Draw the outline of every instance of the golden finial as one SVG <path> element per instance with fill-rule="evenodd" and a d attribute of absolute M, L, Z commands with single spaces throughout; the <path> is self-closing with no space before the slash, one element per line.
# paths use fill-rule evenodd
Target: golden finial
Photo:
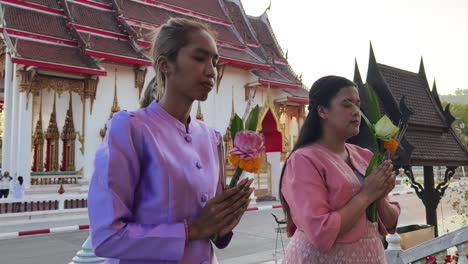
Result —
<path fill-rule="evenodd" d="M 111 118 L 113 114 L 114 113 L 120 111 L 119 102 L 118 104 L 117 87 L 117 69 L 115 69 L 115 78 L 114 95 L 113 104 L 111 110 Z"/>
<path fill-rule="evenodd" d="M 235 115 L 234 100 L 234 86 L 232 86 L 232 104 L 231 115 L 231 119 L 233 119 Z"/>
<path fill-rule="evenodd" d="M 196 118 L 197 120 L 204 121 L 204 117 L 201 110 L 201 103 L 199 100 L 198 103 Z"/>

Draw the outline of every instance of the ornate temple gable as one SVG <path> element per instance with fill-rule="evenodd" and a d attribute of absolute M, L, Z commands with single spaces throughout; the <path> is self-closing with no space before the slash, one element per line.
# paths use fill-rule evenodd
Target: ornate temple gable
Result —
<path fill-rule="evenodd" d="M 285 55 L 278 43 L 270 24 L 267 13 L 267 9 L 261 16 L 257 17 L 248 16 L 251 24 L 255 30 L 257 37 L 261 44 L 261 48 L 265 50 L 268 57 L 267 59 L 272 61 L 272 63 L 274 59 L 285 59 Z"/>
<path fill-rule="evenodd" d="M 295 73 L 288 63 L 285 55 L 279 45 L 271 27 L 266 11 L 259 17 L 254 17 L 248 16 L 248 20 L 255 32 L 258 39 L 262 46 L 256 48 L 252 47 L 251 49 L 259 56 L 265 59 L 268 63 L 273 64 L 272 71 L 255 71 L 255 73 L 259 78 L 259 82 L 264 85 L 269 85 L 273 87 L 277 87 L 294 89 L 302 87 L 301 78 Z"/>
<path fill-rule="evenodd" d="M 435 103 L 439 109 L 439 111 L 443 113 L 444 117 L 448 127 L 449 127 L 452 125 L 456 118 L 451 114 L 450 109 L 450 104 L 447 104 L 444 110 L 438 94 L 437 89 L 436 82 L 434 79 L 432 91 L 431 92 L 433 99 Z"/>
<path fill-rule="evenodd" d="M 381 65 L 377 63 L 372 46 L 370 43 L 370 48 L 369 63 L 367 77 L 366 82 L 371 85 L 381 100 L 380 107 L 381 105 L 381 111 L 385 111 L 390 118 L 394 122 L 398 123 L 401 117 L 401 113 L 400 113 L 397 100 L 393 94 L 394 91 L 390 88 L 388 82 L 384 78 L 383 74 L 380 69 Z M 364 95 L 367 96 L 367 91 Z M 383 97 L 386 100 L 382 100 Z"/>
<path fill-rule="evenodd" d="M 240 0 L 224 0 L 226 8 L 231 20 L 242 37 L 243 39 L 249 47 L 254 47 L 256 48 L 261 46 L 256 36 L 255 31 L 249 21 L 243 8 L 243 6 Z"/>
<path fill-rule="evenodd" d="M 434 96 L 434 91 L 431 92 L 426 75 L 423 59 L 423 57 L 421 57 L 420 64 L 420 66 L 418 74 L 422 80 L 425 86 L 425 90 L 432 104 L 432 105 L 436 105 L 440 104 L 440 100 L 438 97 L 437 91 L 435 91 L 437 95 L 437 97 Z M 441 107 L 435 107 L 434 110 L 436 111 L 439 116 L 441 120 L 447 128 L 450 127 L 450 126 L 455 119 L 451 116 L 450 112 L 447 113 L 449 114 L 447 117 Z M 449 107 L 445 109 L 449 111 L 449 110 Z M 445 118 L 449 117 L 449 119 L 448 120 Z"/>

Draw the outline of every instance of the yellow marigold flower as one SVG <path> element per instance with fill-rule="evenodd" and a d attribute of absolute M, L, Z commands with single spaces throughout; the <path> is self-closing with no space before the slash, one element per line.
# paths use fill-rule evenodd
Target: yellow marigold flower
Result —
<path fill-rule="evenodd" d="M 238 154 L 232 154 L 228 156 L 229 160 L 229 161 L 234 167 L 238 167 L 240 162 L 240 155 Z"/>
<path fill-rule="evenodd" d="M 243 170 L 253 173 L 258 172 L 261 166 L 261 155 L 258 155 L 257 158 L 253 159 L 245 160 L 241 159 L 239 163 L 239 167 Z"/>
<path fill-rule="evenodd" d="M 397 150 L 399 146 L 399 142 L 393 138 L 390 138 L 390 140 L 384 142 L 384 148 L 390 152 L 395 153 Z"/>

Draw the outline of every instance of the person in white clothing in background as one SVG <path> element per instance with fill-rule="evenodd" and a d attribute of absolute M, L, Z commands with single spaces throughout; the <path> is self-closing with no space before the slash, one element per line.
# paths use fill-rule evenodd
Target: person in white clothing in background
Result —
<path fill-rule="evenodd" d="M 9 194 L 10 185 L 10 181 L 13 179 L 10 175 L 8 171 L 5 171 L 2 177 L 0 177 L 0 199 L 3 198 L 7 198 Z"/>

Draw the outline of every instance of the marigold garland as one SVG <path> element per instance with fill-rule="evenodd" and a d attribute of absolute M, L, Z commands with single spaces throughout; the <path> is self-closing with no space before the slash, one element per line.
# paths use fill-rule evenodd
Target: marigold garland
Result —
<path fill-rule="evenodd" d="M 384 142 L 384 148 L 390 152 L 395 153 L 397 150 L 399 146 L 399 142 L 393 138 L 392 138 L 389 140 Z"/>

